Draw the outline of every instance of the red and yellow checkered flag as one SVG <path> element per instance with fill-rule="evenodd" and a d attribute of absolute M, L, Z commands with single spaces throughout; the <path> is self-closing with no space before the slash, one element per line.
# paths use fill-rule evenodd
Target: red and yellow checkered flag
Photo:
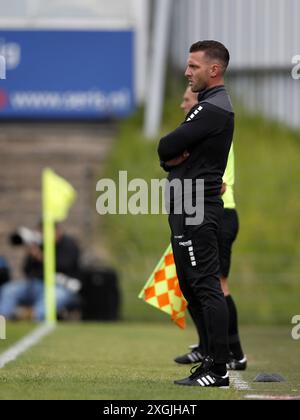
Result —
<path fill-rule="evenodd" d="M 186 324 L 185 317 L 185 310 L 187 306 L 187 302 L 183 296 L 179 286 L 173 254 L 171 245 L 169 245 L 155 269 L 145 285 L 138 298 L 144 299 L 145 302 L 165 312 L 170 315 L 172 320 L 181 328 L 185 328 Z"/>

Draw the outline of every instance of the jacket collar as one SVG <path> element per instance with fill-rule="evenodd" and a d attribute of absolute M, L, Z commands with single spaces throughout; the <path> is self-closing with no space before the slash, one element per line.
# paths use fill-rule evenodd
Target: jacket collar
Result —
<path fill-rule="evenodd" d="M 215 87 L 205 89 L 199 92 L 198 98 L 198 102 L 202 101 L 217 93 L 218 92 L 226 90 L 224 85 L 221 85 L 217 86 L 213 86 Z"/>

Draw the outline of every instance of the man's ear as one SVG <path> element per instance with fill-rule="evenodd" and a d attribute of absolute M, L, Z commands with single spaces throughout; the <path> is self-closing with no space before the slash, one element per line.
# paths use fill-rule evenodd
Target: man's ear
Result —
<path fill-rule="evenodd" d="M 210 71 L 211 77 L 214 78 L 218 76 L 220 72 L 220 65 L 218 64 L 212 64 Z"/>

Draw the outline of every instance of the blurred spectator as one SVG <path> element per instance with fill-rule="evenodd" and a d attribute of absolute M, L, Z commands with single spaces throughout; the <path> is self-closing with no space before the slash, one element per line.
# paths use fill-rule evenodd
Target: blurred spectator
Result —
<path fill-rule="evenodd" d="M 10 280 L 10 276 L 11 274 L 9 265 L 7 261 L 4 257 L 0 256 L 0 286 L 1 286 L 6 283 Z"/>
<path fill-rule="evenodd" d="M 44 306 L 43 258 L 43 252 L 42 245 L 32 243 L 26 245 L 26 254 L 23 267 L 26 279 L 17 281 L 11 281 L 0 288 L 0 314 L 9 319 L 15 319 L 19 305 L 32 306 L 32 318 L 36 320 L 44 320 L 45 315 Z M 64 234 L 60 226 L 56 225 L 55 231 L 56 237 L 56 296 L 57 312 L 59 316 L 65 308 L 71 305 L 75 305 L 78 301 L 78 293 L 81 287 L 79 279 L 80 275 L 79 267 L 80 259 L 80 252 L 79 247 L 74 239 Z"/>

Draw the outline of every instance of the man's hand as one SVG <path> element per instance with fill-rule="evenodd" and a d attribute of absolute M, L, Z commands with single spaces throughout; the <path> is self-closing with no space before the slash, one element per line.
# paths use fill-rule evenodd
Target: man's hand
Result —
<path fill-rule="evenodd" d="M 172 167 L 177 166 L 184 162 L 186 160 L 187 160 L 190 155 L 189 152 L 185 151 L 182 155 L 178 157 L 173 159 L 166 162 L 165 163 L 168 167 Z"/>
<path fill-rule="evenodd" d="M 221 195 L 222 197 L 225 193 L 227 189 L 227 187 L 226 183 L 223 182 L 222 185 L 221 191 Z"/>

